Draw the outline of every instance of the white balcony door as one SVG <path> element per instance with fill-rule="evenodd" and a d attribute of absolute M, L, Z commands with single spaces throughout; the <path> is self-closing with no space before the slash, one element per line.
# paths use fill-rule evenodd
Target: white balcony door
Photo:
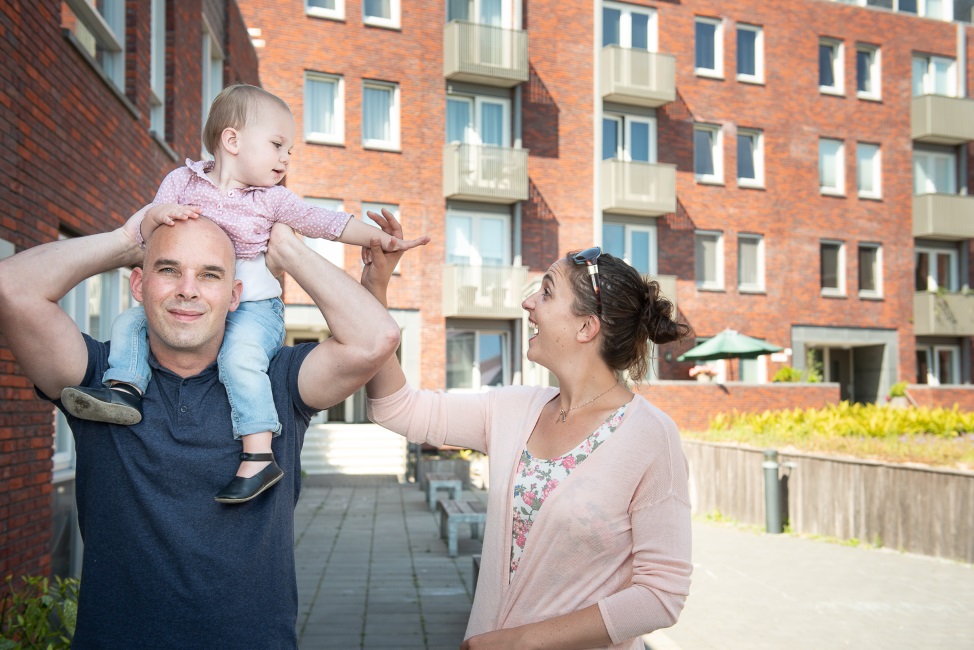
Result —
<path fill-rule="evenodd" d="M 915 253 L 915 290 L 920 291 L 937 291 L 941 289 L 948 291 L 957 291 L 959 287 L 959 264 L 957 251 L 953 250 L 917 247 Z"/>
<path fill-rule="evenodd" d="M 957 165 L 956 156 L 948 153 L 920 151 L 913 151 L 914 167 L 915 194 L 919 195 L 932 193 L 945 194 L 957 194 Z"/>
<path fill-rule="evenodd" d="M 458 20 L 473 22 L 480 24 L 508 28 L 513 28 L 513 3 L 509 0 L 448 0 L 447 7 L 447 21 Z"/>
<path fill-rule="evenodd" d="M 914 56 L 912 64 L 913 96 L 933 94 L 953 97 L 957 96 L 956 70 L 954 60 L 949 58 L 933 56 Z"/>
<path fill-rule="evenodd" d="M 625 48 L 645 50 L 656 52 L 657 47 L 656 11 L 648 8 L 620 3 L 605 2 L 603 6 L 603 46 L 616 45 Z"/>
<path fill-rule="evenodd" d="M 630 161 L 655 163 L 657 150 L 656 139 L 656 122 L 654 118 L 641 116 L 623 116 L 605 115 L 603 119 L 603 159 L 616 159 Z"/>
<path fill-rule="evenodd" d="M 511 107 L 510 100 L 490 97 L 450 97 L 447 101 L 447 141 L 469 144 L 509 147 L 511 139 Z"/>
<path fill-rule="evenodd" d="M 657 238 L 656 227 L 630 224 L 606 222 L 603 225 L 603 250 L 616 257 L 623 259 L 640 273 L 646 275 L 655 275 L 657 271 Z"/>
<path fill-rule="evenodd" d="M 456 213 L 450 212 L 447 217 L 447 263 L 472 266 L 506 266 L 511 264 L 510 229 L 509 216 L 496 214 Z"/>

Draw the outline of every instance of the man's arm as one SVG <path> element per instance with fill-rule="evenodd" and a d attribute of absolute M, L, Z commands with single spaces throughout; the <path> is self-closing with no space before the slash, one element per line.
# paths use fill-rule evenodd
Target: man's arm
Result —
<path fill-rule="evenodd" d="M 386 310 L 356 281 L 307 247 L 288 226 L 275 223 L 265 260 L 273 271 L 283 270 L 290 274 L 311 297 L 327 321 L 332 336 L 318 345 L 305 359 L 300 370 L 298 381 L 301 398 L 309 406 L 320 409 L 327 408 L 341 401 L 362 387 L 399 345 L 399 327 Z"/>
<path fill-rule="evenodd" d="M 83 380 L 88 361 L 85 343 L 77 326 L 59 306 L 58 301 L 80 282 L 99 273 L 140 263 L 142 259 L 142 252 L 135 242 L 135 231 L 142 216 L 142 210 L 131 217 L 124 226 L 111 232 L 48 243 L 24 251 L 0 262 L 0 333 L 28 378 L 46 395 L 57 399 L 64 387 L 78 384 Z"/>

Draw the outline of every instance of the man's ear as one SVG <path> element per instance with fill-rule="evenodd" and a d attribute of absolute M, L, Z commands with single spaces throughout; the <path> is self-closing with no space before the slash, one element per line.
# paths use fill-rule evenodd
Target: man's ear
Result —
<path fill-rule="evenodd" d="M 236 155 L 239 151 L 238 133 L 235 129 L 228 127 L 221 132 L 221 144 L 226 151 L 232 155 Z"/>
<path fill-rule="evenodd" d="M 242 281 L 238 279 L 235 279 L 233 285 L 231 296 L 231 301 L 229 307 L 229 312 L 235 311 L 238 307 L 240 303 L 240 298 L 242 294 Z"/>
<path fill-rule="evenodd" d="M 601 327 L 601 320 L 597 315 L 591 314 L 586 316 L 581 327 L 578 331 L 576 336 L 576 340 L 581 343 L 587 343 L 594 339 L 600 331 Z"/>
<path fill-rule="evenodd" d="M 142 284 L 144 272 L 141 267 L 136 267 L 132 269 L 129 280 L 131 294 L 135 300 L 141 303 L 143 302 Z"/>

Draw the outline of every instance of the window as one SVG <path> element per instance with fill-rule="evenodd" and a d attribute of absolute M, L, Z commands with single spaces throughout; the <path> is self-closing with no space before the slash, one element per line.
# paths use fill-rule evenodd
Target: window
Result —
<path fill-rule="evenodd" d="M 833 241 L 822 241 L 820 247 L 820 282 L 822 295 L 829 296 L 845 296 L 845 254 L 844 243 Z"/>
<path fill-rule="evenodd" d="M 880 49 L 871 45 L 858 44 L 856 50 L 856 72 L 857 76 L 856 83 L 857 97 L 871 99 L 879 99 L 881 95 Z"/>
<path fill-rule="evenodd" d="M 723 57 L 722 24 L 719 19 L 696 17 L 695 22 L 695 73 L 702 76 L 723 77 L 722 61 Z"/>
<path fill-rule="evenodd" d="M 876 298 L 882 296 L 882 247 L 878 244 L 864 243 L 858 246 L 859 297 Z"/>
<path fill-rule="evenodd" d="M 960 347 L 951 345 L 934 345 L 917 348 L 917 383 L 932 385 L 957 384 L 961 383 L 960 372 Z"/>
<path fill-rule="evenodd" d="M 305 0 L 305 11 L 307 15 L 316 17 L 334 19 L 340 20 L 344 18 L 344 0 Z"/>
<path fill-rule="evenodd" d="M 224 57 L 219 43 L 208 23 L 204 20 L 204 24 L 202 40 L 202 54 L 201 61 L 202 83 L 201 95 L 202 103 L 202 110 L 201 135 L 207 120 L 212 103 L 223 87 L 223 65 Z M 205 146 L 202 146 L 203 158 L 213 159 L 212 155 L 207 154 Z"/>
<path fill-rule="evenodd" d="M 696 285 L 699 289 L 710 290 L 720 290 L 724 289 L 723 268 L 723 239 L 721 231 L 695 231 L 695 263 Z"/>
<path fill-rule="evenodd" d="M 844 195 L 844 146 L 841 140 L 822 138 L 819 142 L 819 156 L 820 190 L 823 194 Z"/>
<path fill-rule="evenodd" d="M 344 268 L 345 262 L 345 252 L 346 246 L 342 242 L 320 238 L 305 238 L 305 243 L 314 251 L 339 268 Z M 343 205 L 340 200 L 323 198 L 305 197 L 305 201 L 310 204 L 336 211 L 344 211 Z"/>
<path fill-rule="evenodd" d="M 959 266 L 957 249 L 937 248 L 925 246 L 918 246 L 915 250 L 915 291 L 928 291 L 935 292 L 941 289 L 951 292 L 959 291 Z"/>
<path fill-rule="evenodd" d="M 511 134 L 511 103 L 509 99 L 483 96 L 474 96 L 452 95 L 447 100 L 447 143 L 454 142 L 509 147 Z"/>
<path fill-rule="evenodd" d="M 464 330 L 449 328 L 447 332 L 446 361 L 446 390 L 484 390 L 491 387 L 502 386 L 509 383 L 510 368 L 507 332 L 498 331 Z"/>
<path fill-rule="evenodd" d="M 602 235 L 603 243 L 602 247 L 604 251 L 624 260 L 643 275 L 657 275 L 657 233 L 655 225 L 646 225 L 607 221 L 603 222 Z"/>
<path fill-rule="evenodd" d="M 344 140 L 344 117 L 343 113 L 344 97 L 344 86 L 342 77 L 317 73 L 306 72 L 304 83 L 304 137 L 306 141 L 327 144 L 341 144 Z"/>
<path fill-rule="evenodd" d="M 511 235 L 510 216 L 507 214 L 449 210 L 447 214 L 447 264 L 475 266 L 507 266 L 511 264 Z"/>
<path fill-rule="evenodd" d="M 859 142 L 856 147 L 857 165 L 857 182 L 858 196 L 865 198 L 881 198 L 881 154 L 879 145 Z"/>
<path fill-rule="evenodd" d="M 399 150 L 399 87 L 395 84 L 371 81 L 365 81 L 363 88 L 363 108 L 362 127 L 363 147 L 393 150 Z"/>
<path fill-rule="evenodd" d="M 68 23 L 79 45 L 118 90 L 124 92 L 125 84 L 125 0 L 100 0 L 96 3 L 89 0 L 66 0 L 64 3 L 77 19 Z"/>
<path fill-rule="evenodd" d="M 603 118 L 603 160 L 610 159 L 655 163 L 657 151 L 656 138 L 656 120 L 652 117 L 645 116 L 605 114 Z"/>
<path fill-rule="evenodd" d="M 151 0 L 150 12 L 151 16 L 150 27 L 150 91 L 149 95 L 150 111 L 150 128 L 156 135 L 164 140 L 166 135 L 165 126 L 165 98 L 166 76 L 165 52 L 166 38 L 166 0 Z"/>
<path fill-rule="evenodd" d="M 400 4 L 399 0 L 364 0 L 363 7 L 363 19 L 365 24 L 376 26 L 392 28 L 399 28 L 400 24 Z"/>
<path fill-rule="evenodd" d="M 656 11 L 649 8 L 607 1 L 603 3 L 603 35 L 602 46 L 615 45 L 626 48 L 656 51 L 657 45 Z"/>
<path fill-rule="evenodd" d="M 763 27 L 744 24 L 738 24 L 737 29 L 737 80 L 752 82 L 762 82 L 764 77 Z"/>
<path fill-rule="evenodd" d="M 764 246 L 763 236 L 758 234 L 742 234 L 738 234 L 738 287 L 741 292 L 761 292 L 765 291 Z"/>
<path fill-rule="evenodd" d="M 913 155 L 914 171 L 914 192 L 918 195 L 935 193 L 942 194 L 957 194 L 957 158 L 955 154 L 942 151 L 924 150 L 914 149 Z"/>
<path fill-rule="evenodd" d="M 737 173 L 738 185 L 744 187 L 764 187 L 763 151 L 763 136 L 762 131 L 746 129 L 739 129 L 737 133 Z"/>
<path fill-rule="evenodd" d="M 843 94 L 843 48 L 841 42 L 830 39 L 821 39 L 819 46 L 819 90 L 824 93 Z"/>
<path fill-rule="evenodd" d="M 718 183 L 723 182 L 722 155 L 722 134 L 719 125 L 694 124 L 694 168 L 696 180 L 703 182 L 711 182 Z"/>
<path fill-rule="evenodd" d="M 395 204 L 368 202 L 363 202 L 361 208 L 361 220 L 368 225 L 378 227 L 378 224 L 368 216 L 368 212 L 380 213 L 383 208 L 391 212 L 398 222 L 402 223 L 399 205 Z M 396 275 L 400 274 L 400 266 L 397 262 L 397 265 L 393 272 Z"/>
<path fill-rule="evenodd" d="M 912 63 L 912 92 L 914 96 L 918 96 L 930 94 L 954 97 L 958 95 L 956 68 L 954 59 L 929 55 L 914 55 Z"/>

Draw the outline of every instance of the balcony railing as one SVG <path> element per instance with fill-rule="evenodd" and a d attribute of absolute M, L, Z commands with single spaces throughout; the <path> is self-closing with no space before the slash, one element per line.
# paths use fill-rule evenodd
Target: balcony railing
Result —
<path fill-rule="evenodd" d="M 928 143 L 950 145 L 957 145 L 974 141 L 974 99 L 935 95 L 914 96 L 911 105 L 911 132 L 913 140 Z"/>
<path fill-rule="evenodd" d="M 674 306 L 673 318 L 676 318 L 677 314 L 676 310 L 677 304 L 677 276 L 673 275 L 651 275 L 649 276 L 643 276 L 648 280 L 654 280 L 658 282 L 660 286 L 660 292 L 662 296 L 671 302 Z"/>
<path fill-rule="evenodd" d="M 528 196 L 527 150 L 486 145 L 451 143 L 444 147 L 444 196 L 451 199 L 506 204 L 526 200 Z"/>
<path fill-rule="evenodd" d="M 520 318 L 524 312 L 521 306 L 523 291 L 527 283 L 527 267 L 519 266 L 482 266 L 447 264 L 443 266 L 443 317 L 462 317 L 512 319 Z"/>
<path fill-rule="evenodd" d="M 604 100 L 626 104 L 650 107 L 658 107 L 675 100 L 675 56 L 611 45 L 603 48 L 600 57 L 601 94 Z"/>
<path fill-rule="evenodd" d="M 525 31 L 454 20 L 444 26 L 444 77 L 453 80 L 507 88 L 515 86 L 528 80 L 527 32 Z"/>
<path fill-rule="evenodd" d="M 639 216 L 659 216 L 676 211 L 676 165 L 607 159 L 602 161 L 601 178 L 602 209 L 607 212 Z"/>
<path fill-rule="evenodd" d="M 974 294 L 966 293 L 950 293 L 916 292 L 914 296 L 914 335 L 919 336 L 974 336 Z"/>
<path fill-rule="evenodd" d="M 913 196 L 913 237 L 957 241 L 974 238 L 974 196 L 947 194 L 925 194 Z"/>

